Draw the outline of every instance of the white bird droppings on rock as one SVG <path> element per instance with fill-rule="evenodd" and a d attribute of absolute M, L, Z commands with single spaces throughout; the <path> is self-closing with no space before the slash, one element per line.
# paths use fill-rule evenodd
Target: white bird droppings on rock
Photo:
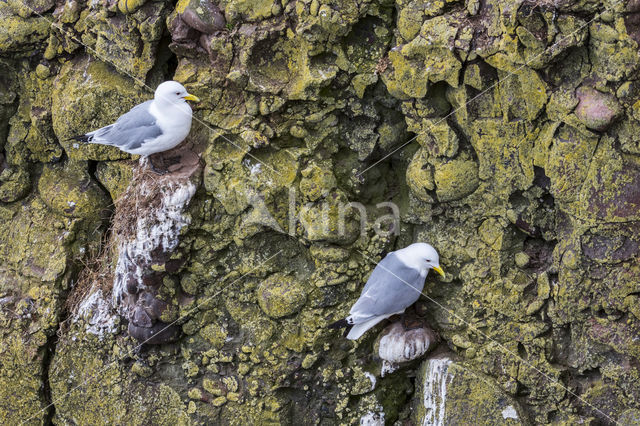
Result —
<path fill-rule="evenodd" d="M 448 373 L 448 369 L 452 362 L 449 358 L 438 358 L 429 360 L 424 379 L 424 386 L 423 393 L 424 397 L 423 402 L 425 409 L 425 414 L 422 425 L 425 426 L 445 426 L 445 407 L 447 388 L 448 384 L 452 381 L 453 375 Z"/>
<path fill-rule="evenodd" d="M 104 298 L 101 290 L 97 290 L 92 292 L 80 303 L 76 317 L 75 322 L 81 317 L 85 318 L 86 322 L 86 332 L 93 334 L 101 338 L 106 334 L 111 334 L 117 332 L 117 322 L 118 318 L 109 302 Z"/>
<path fill-rule="evenodd" d="M 508 419 L 510 418 L 514 419 L 518 419 L 518 415 L 516 410 L 515 409 L 512 405 L 510 405 L 502 411 L 502 415 L 504 419 Z"/>
<path fill-rule="evenodd" d="M 364 372 L 365 376 L 371 381 L 371 387 L 370 391 L 376 390 L 375 389 L 375 388 L 377 381 L 375 376 L 369 372 Z"/>
<path fill-rule="evenodd" d="M 360 418 L 360 426 L 385 426 L 385 416 L 383 411 L 375 412 L 370 411 Z"/>
<path fill-rule="evenodd" d="M 381 370 L 381 377 L 385 377 L 385 375 L 393 373 L 395 371 L 401 367 L 397 364 L 389 362 L 390 361 L 383 360 Z"/>
<path fill-rule="evenodd" d="M 143 289 L 142 278 L 142 271 L 152 262 L 152 252 L 159 250 L 165 253 L 170 253 L 178 246 L 181 228 L 190 223 L 190 218 L 183 215 L 183 210 L 196 192 L 196 186 L 190 181 L 183 182 L 170 182 L 163 188 L 161 201 L 158 206 L 150 207 L 146 212 L 138 212 L 134 239 L 125 239 L 119 243 L 119 254 L 113 288 L 113 298 L 115 306 L 120 306 L 126 292 L 126 285 L 131 273 L 138 284 L 139 288 Z M 151 190 L 147 185 L 140 186 L 141 197 Z"/>

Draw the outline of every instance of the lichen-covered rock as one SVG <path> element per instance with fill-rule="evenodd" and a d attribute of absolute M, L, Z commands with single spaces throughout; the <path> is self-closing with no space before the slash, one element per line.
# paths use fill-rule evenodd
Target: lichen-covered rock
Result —
<path fill-rule="evenodd" d="M 622 111 L 620 105 L 613 95 L 600 92 L 590 87 L 582 87 L 577 90 L 576 94 L 579 101 L 575 113 L 578 118 L 587 128 L 601 131 L 606 130 L 619 115 Z"/>
<path fill-rule="evenodd" d="M 337 185 L 336 179 L 331 170 L 331 166 L 327 163 L 320 164 L 322 165 L 312 164 L 301 171 L 302 177 L 300 181 L 300 190 L 307 199 L 312 202 L 329 195 L 330 191 L 334 189 Z"/>
<path fill-rule="evenodd" d="M 303 306 L 306 301 L 307 295 L 304 286 L 293 277 L 276 274 L 271 276 L 260 284 L 257 290 L 257 297 L 258 303 L 263 311 L 272 318 L 278 318 L 287 316 L 297 312 Z"/>
<path fill-rule="evenodd" d="M 439 156 L 453 157 L 458 152 L 459 142 L 459 138 L 457 134 L 451 126 L 441 119 L 422 120 L 424 124 L 421 128 L 415 128 L 423 133 L 425 137 L 421 137 L 417 139 L 421 146 L 426 149 L 429 154 L 434 157 Z M 413 130 L 413 126 L 409 128 Z M 444 112 L 447 110 L 443 108 Z"/>
<path fill-rule="evenodd" d="M 0 16 L 3 22 L 3 31 L 0 32 L 0 56 L 11 55 L 29 55 L 45 39 L 49 36 L 50 30 L 50 24 L 45 16 L 29 16 L 32 12 L 29 8 L 17 1 L 13 4 L 20 10 L 18 11 L 7 2 L 0 3 Z"/>
<path fill-rule="evenodd" d="M 435 82 L 444 81 L 457 88 L 461 64 L 454 53 L 455 41 L 458 34 L 458 25 L 453 15 L 438 17 L 424 21 L 417 36 L 407 43 L 393 48 L 389 54 L 389 58 L 393 71 L 387 75 L 383 73 L 391 94 L 400 98 L 409 97 L 422 98 L 427 94 L 428 82 Z"/>
<path fill-rule="evenodd" d="M 54 162 L 59 161 L 63 154 L 62 148 L 56 139 L 52 126 L 51 99 L 50 93 L 52 89 L 52 78 L 41 79 L 35 72 L 22 67 L 21 72 L 22 78 L 13 83 L 20 86 L 23 94 L 18 100 L 16 113 L 10 118 L 6 141 L 4 145 L 6 160 L 9 165 L 25 168 L 31 162 Z"/>
<path fill-rule="evenodd" d="M 52 397 L 59 401 L 60 410 L 55 412 L 55 422 L 77 421 L 84 423 L 109 422 L 117 423 L 126 422 L 134 424 L 165 423 L 184 425 L 189 424 L 189 417 L 178 393 L 170 387 L 164 384 L 149 386 L 139 382 L 136 375 L 113 363 L 106 363 L 95 351 L 97 343 L 83 342 L 81 347 L 64 344 L 57 347 L 58 355 L 51 366 L 52 379 L 51 386 Z M 72 371 L 79 375 L 92 378 L 101 385 L 94 389 L 93 395 L 79 389 L 63 378 Z M 158 410 L 148 410 L 148 406 L 157 406 Z M 82 401 L 80 406 L 70 405 Z M 72 418 L 68 413 L 74 413 Z"/>
<path fill-rule="evenodd" d="M 28 171 L 22 168 L 17 167 L 15 168 L 6 168 L 0 172 L 0 201 L 7 203 L 16 201 L 26 196 L 31 186 L 31 180 Z"/>
<path fill-rule="evenodd" d="M 600 142 L 599 148 L 594 154 L 591 167 L 588 173 L 580 196 L 582 203 L 582 211 L 599 221 L 614 222 L 633 220 L 637 220 L 640 206 L 640 193 L 635 183 L 640 175 L 640 161 L 632 157 L 625 160 L 619 153 L 612 153 L 610 147 L 613 140 L 604 138 Z"/>
<path fill-rule="evenodd" d="M 418 378 L 416 408 L 413 419 L 418 424 L 462 424 L 472 420 L 474 424 L 483 425 L 503 424 L 508 425 L 516 425 L 525 424 L 522 419 L 521 409 L 516 401 L 507 395 L 495 384 L 488 379 L 471 370 L 467 366 L 444 357 L 429 359 L 425 361 L 419 371 Z"/>
<path fill-rule="evenodd" d="M 133 13 L 139 9 L 147 0 L 118 0 L 118 8 L 122 13 L 127 14 Z"/>
<path fill-rule="evenodd" d="M 125 162 L 115 161 L 105 161 L 98 164 L 96 172 L 96 177 L 101 184 L 108 190 L 112 200 L 117 200 L 126 190 L 133 176 L 133 165 Z"/>
<path fill-rule="evenodd" d="M 473 131 L 471 135 L 471 143 L 478 157 L 478 175 L 481 180 L 490 180 L 496 182 L 496 192 L 505 194 L 509 193 L 513 187 L 523 190 L 529 187 L 534 177 L 532 150 L 535 133 L 530 125 L 522 121 L 513 121 L 506 123 L 502 123 L 498 120 L 486 119 L 488 120 L 479 120 L 472 124 Z M 515 169 L 519 173 L 514 173 Z"/>
<path fill-rule="evenodd" d="M 628 409 L 623 412 L 618 418 L 618 422 L 632 426 L 640 425 L 640 410 L 636 409 Z"/>
<path fill-rule="evenodd" d="M 90 47 L 89 53 L 97 60 L 105 61 L 118 70 L 120 74 L 137 79 L 137 82 L 152 81 L 157 85 L 163 78 L 157 74 L 166 66 L 167 56 L 158 53 L 165 26 L 164 20 L 169 12 L 164 2 L 137 0 L 122 0 L 117 3 L 122 13 L 111 13 L 102 8 L 89 8 L 78 14 L 69 10 L 72 21 L 78 20 L 75 25 L 83 30 L 82 42 Z M 72 53 L 81 46 L 77 39 L 71 38 L 69 33 L 64 33 L 61 37 L 51 40 L 48 50 L 51 50 L 50 59 L 65 52 Z M 159 68 L 153 69 L 157 62 Z M 116 12 L 113 4 L 111 11 Z"/>
<path fill-rule="evenodd" d="M 638 193 L 640 112 L 638 2 L 452 0 L 208 1 L 32 2 L 37 14 L 13 0 L 0 3 L 0 272 L 0 423 L 268 424 L 337 423 L 523 424 L 634 423 L 640 404 L 637 334 L 640 329 L 639 204 Z M 326 325 L 347 315 L 375 264 L 386 252 L 423 240 L 438 248 L 446 280 L 426 279 L 424 297 L 407 313 L 435 331 L 442 342 L 433 360 L 406 362 L 396 371 L 382 370 L 375 334 L 350 343 Z M 108 124 L 134 105 L 151 97 L 154 86 L 166 79 L 179 80 L 200 97 L 189 139 L 179 149 L 152 158 L 170 173 L 161 177 L 146 172 L 118 149 L 73 143 L 67 138 Z"/>
<path fill-rule="evenodd" d="M 423 201 L 428 202 L 433 201 L 428 192 L 435 190 L 435 185 L 432 168 L 425 158 L 426 152 L 423 150 L 418 150 L 415 154 L 407 170 L 406 182 L 413 194 Z"/>
<path fill-rule="evenodd" d="M 475 191 L 479 184 L 477 163 L 471 159 L 462 156 L 447 162 L 442 162 L 435 167 L 434 180 L 438 199 L 443 202 L 461 199 Z"/>
<path fill-rule="evenodd" d="M 0 323 L 2 327 L 0 350 L 0 420 L 6 424 L 23 422 L 44 423 L 52 412 L 42 388 L 44 384 L 43 377 L 46 376 L 48 367 L 50 338 L 54 338 L 61 306 L 59 298 L 46 286 L 34 286 L 22 297 L 13 294 L 5 288 L 9 283 L 4 276 L 2 280 L 3 284 L 0 288 Z"/>
<path fill-rule="evenodd" d="M 564 208 L 577 200 L 577 195 L 581 186 L 586 178 L 593 154 L 598 140 L 593 137 L 582 137 L 575 128 L 564 126 L 557 130 L 556 137 L 550 150 L 546 168 L 550 181 L 550 191 L 559 204 Z"/>
<path fill-rule="evenodd" d="M 69 217 L 88 218 L 99 218 L 107 216 L 109 203 L 103 191 L 85 171 L 82 163 L 70 163 L 68 167 L 64 167 L 57 165 L 45 166 L 38 182 L 38 190 L 40 197 L 51 210 L 58 214 Z"/>
<path fill-rule="evenodd" d="M 358 208 L 358 206 L 350 206 L 344 194 L 337 192 L 333 192 L 328 195 L 324 201 L 313 203 L 306 203 L 300 209 L 300 222 L 305 232 L 305 237 L 310 241 L 325 241 L 335 243 L 349 243 L 356 239 L 359 235 L 360 230 L 357 222 L 354 217 L 359 213 L 361 218 L 363 214 Z"/>
<path fill-rule="evenodd" d="M 277 12 L 282 7 L 269 0 L 259 0 L 255 1 L 249 0 L 235 0 L 237 1 L 228 2 L 225 11 L 226 15 L 238 18 L 249 22 L 270 17 L 272 13 L 277 14 Z"/>
<path fill-rule="evenodd" d="M 135 87 L 130 80 L 117 73 L 108 64 L 86 58 L 75 61 L 69 61 L 64 65 L 56 79 L 55 88 L 52 94 L 52 114 L 53 126 L 56 136 L 71 159 L 93 159 L 108 160 L 126 158 L 130 156 L 116 148 L 102 145 L 88 144 L 69 140 L 72 136 L 80 135 L 112 123 L 121 115 L 140 102 L 142 92 Z"/>
<path fill-rule="evenodd" d="M 16 108 L 17 92 L 12 87 L 15 82 L 11 80 L 11 74 L 6 71 L 4 78 L 0 79 L 0 146 L 4 146 L 7 136 L 9 128 L 9 119 L 14 115 Z M 5 69 L 6 65 L 0 69 Z"/>
<path fill-rule="evenodd" d="M 225 19 L 217 5 L 210 0 L 182 0 L 176 5 L 176 9 L 183 21 L 192 28 L 203 33 L 212 34 L 225 28 Z"/>
<path fill-rule="evenodd" d="M 84 220 L 60 215 L 50 210 L 40 197 L 32 195 L 22 202 L 21 209 L 14 204 L 11 208 L 2 207 L 1 231 L 4 236 L 0 249 L 4 260 L 2 269 L 0 269 L 2 288 L 6 290 L 19 290 L 25 294 L 34 282 L 57 283 L 61 286 L 68 286 L 66 274 L 73 272 L 71 257 L 77 261 L 84 256 L 86 252 L 94 252 L 99 235 L 86 235 L 88 229 L 101 231 L 101 218 L 95 217 Z"/>

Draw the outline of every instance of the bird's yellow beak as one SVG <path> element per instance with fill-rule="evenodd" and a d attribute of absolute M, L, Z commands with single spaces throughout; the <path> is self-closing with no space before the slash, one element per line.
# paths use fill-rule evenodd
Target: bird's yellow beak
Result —
<path fill-rule="evenodd" d="M 436 267 L 431 268 L 438 273 L 443 277 L 445 277 L 445 274 L 443 270 L 438 266 L 434 266 Z"/>
<path fill-rule="evenodd" d="M 197 96 L 190 94 L 186 94 L 188 95 L 184 97 L 184 99 L 189 101 L 200 102 L 200 100 Z"/>

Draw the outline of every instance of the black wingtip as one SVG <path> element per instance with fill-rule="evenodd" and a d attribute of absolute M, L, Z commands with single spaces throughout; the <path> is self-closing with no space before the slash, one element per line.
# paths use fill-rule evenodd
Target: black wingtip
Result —
<path fill-rule="evenodd" d="M 340 320 L 328 325 L 327 328 L 334 329 L 344 328 L 349 326 L 346 319 L 342 319 Z"/>
<path fill-rule="evenodd" d="M 328 325 L 327 328 L 332 329 L 336 329 L 345 328 L 345 330 L 342 337 L 346 337 L 353 326 L 353 325 L 348 323 L 346 319 L 342 319 L 340 320 Z"/>
<path fill-rule="evenodd" d="M 353 326 L 354 325 L 348 324 L 345 329 L 343 335 L 344 338 L 346 338 L 349 333 L 353 327 Z"/>
<path fill-rule="evenodd" d="M 86 143 L 90 141 L 90 137 L 86 135 L 76 135 L 78 136 L 74 136 L 66 140 L 68 141 L 73 140 Z"/>

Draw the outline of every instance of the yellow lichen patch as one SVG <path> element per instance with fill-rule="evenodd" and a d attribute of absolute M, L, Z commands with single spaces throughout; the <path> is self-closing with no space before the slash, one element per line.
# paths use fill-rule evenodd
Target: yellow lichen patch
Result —
<path fill-rule="evenodd" d="M 98 423 L 103 422 L 114 423 L 127 422 L 135 424 L 142 424 L 149 422 L 157 424 L 167 422 L 172 424 L 185 425 L 189 422 L 184 406 L 180 397 L 172 388 L 164 384 L 151 387 L 135 382 L 132 376 L 128 376 L 119 361 L 106 363 L 101 359 L 101 355 L 91 348 L 94 343 L 86 342 L 80 345 L 58 345 L 59 353 L 64 355 L 63 359 L 55 359 L 50 372 L 52 396 L 59 401 L 60 410 L 56 411 L 56 420 L 62 422 L 69 421 L 68 413 L 73 412 L 73 418 L 82 423 Z M 92 386 L 89 393 L 76 384 L 74 380 L 84 380 L 83 377 L 90 377 L 100 386 Z M 147 410 L 150 405 L 156 406 L 157 410 Z M 120 347 L 126 355 L 127 348 Z M 115 351 L 111 356 L 117 356 Z"/>
<path fill-rule="evenodd" d="M 357 205 L 350 205 L 343 192 L 334 192 L 329 193 L 324 201 L 313 203 L 307 203 L 300 208 L 299 213 L 299 217 L 300 223 L 304 229 L 305 237 L 311 241 L 326 241 L 334 243 L 342 243 L 354 241 L 359 236 L 358 215 L 362 216 Z"/>
<path fill-rule="evenodd" d="M 189 5 L 190 1 L 191 0 L 179 0 L 176 5 L 175 10 L 176 12 L 181 14 L 184 13 L 185 10 L 188 5 Z"/>
<path fill-rule="evenodd" d="M 28 420 L 32 422 L 43 422 L 49 414 L 45 397 L 42 393 L 45 355 L 48 349 L 46 339 L 56 331 L 61 304 L 58 296 L 47 285 L 30 288 L 27 297 L 17 296 L 4 301 L 0 307 L 0 374 L 0 421 L 4 424 L 16 424 Z M 0 291 L 4 291 L 4 286 L 0 285 Z"/>
<path fill-rule="evenodd" d="M 68 265 L 70 252 L 69 247 L 76 237 L 73 233 L 78 232 L 78 241 L 72 249 L 85 251 L 89 252 L 99 235 L 88 238 L 84 235 L 86 227 L 99 228 L 95 222 L 89 221 L 85 223 L 77 219 L 65 218 L 52 213 L 40 198 L 34 197 L 29 199 L 11 220 L 0 222 L 0 229 L 5 238 L 0 245 L 4 268 L 9 277 L 14 273 L 18 274 L 24 278 L 16 282 L 12 279 L 0 280 L 0 289 L 15 291 L 20 288 L 25 292 L 36 282 L 53 282 L 61 277 Z M 75 255 L 83 255 L 76 251 Z"/>
<path fill-rule="evenodd" d="M 38 183 L 38 190 L 42 199 L 53 212 L 68 217 L 93 218 L 105 217 L 108 213 L 108 207 L 109 203 L 102 190 L 93 182 L 88 174 L 83 169 L 83 163 L 76 163 L 64 168 L 53 166 L 44 168 Z M 85 186 L 79 186 L 78 182 L 85 182 Z"/>
<path fill-rule="evenodd" d="M 334 189 L 337 184 L 336 179 L 331 170 L 330 162 L 323 162 L 319 164 L 313 163 L 309 164 L 306 168 L 301 171 L 302 177 L 300 184 L 300 190 L 305 197 L 310 201 L 315 201 L 328 195 L 330 191 Z"/>
<path fill-rule="evenodd" d="M 228 335 L 227 330 L 220 326 L 216 324 L 209 324 L 200 330 L 199 334 L 210 343 L 213 347 L 217 349 L 221 349 L 224 344 L 225 340 Z"/>
<path fill-rule="evenodd" d="M 503 248 L 505 232 L 503 227 L 498 220 L 494 219 L 486 219 L 482 224 L 479 229 L 479 234 L 484 242 L 486 244 L 491 247 L 495 250 L 499 250 Z"/>
<path fill-rule="evenodd" d="M 50 24 L 45 16 L 36 16 L 25 18 L 14 16 L 10 7 L 5 1 L 0 7 L 0 15 L 3 21 L 3 29 L 0 33 L 0 52 L 10 52 L 14 54 L 31 50 L 37 43 L 46 39 L 50 31 Z M 27 7 L 27 14 L 31 14 Z"/>
<path fill-rule="evenodd" d="M 273 318 L 278 318 L 290 315 L 296 312 L 302 307 L 306 300 L 306 290 L 303 284 L 293 277 L 280 274 L 276 274 L 271 276 L 260 284 L 257 291 L 257 297 L 259 305 L 266 314 Z"/>
<path fill-rule="evenodd" d="M 441 201 L 451 201 L 460 199 L 472 193 L 479 186 L 478 173 L 478 164 L 467 156 L 461 156 L 456 159 L 438 164 L 435 167 L 434 177 L 437 197 Z"/>
<path fill-rule="evenodd" d="M 259 307 L 255 304 L 242 303 L 232 300 L 226 300 L 226 307 L 233 319 L 239 323 L 249 335 L 251 342 L 260 343 L 268 340 L 274 333 L 276 329 L 274 322 L 265 317 Z"/>
<path fill-rule="evenodd" d="M 508 194 L 514 187 L 522 189 L 528 188 L 534 178 L 533 165 L 533 147 L 536 134 L 531 125 L 524 122 L 516 122 L 504 123 L 498 120 L 479 120 L 472 124 L 474 129 L 472 134 L 471 143 L 478 156 L 479 164 L 479 177 L 483 180 L 495 180 L 499 194 Z"/>
<path fill-rule="evenodd" d="M 205 390 L 211 394 L 215 396 L 224 396 L 228 390 L 224 384 L 220 381 L 213 380 L 205 378 L 202 385 Z"/>
<path fill-rule="evenodd" d="M 424 130 L 421 134 L 422 136 L 417 139 L 421 146 L 432 156 L 443 156 L 452 157 L 458 152 L 459 144 L 459 139 L 456 133 L 446 121 L 441 119 L 424 119 L 422 122 Z"/>
<path fill-rule="evenodd" d="M 25 196 L 31 187 L 30 177 L 28 173 L 25 169 L 18 167 L 13 168 L 7 168 L 0 173 L 0 201 L 5 202 L 13 202 L 18 200 Z"/>
<path fill-rule="evenodd" d="M 418 36 L 400 48 L 392 50 L 389 54 L 389 58 L 393 67 L 393 74 L 386 77 L 394 87 L 399 88 L 406 96 L 421 98 L 427 94 L 428 82 L 447 81 L 453 88 L 458 86 L 459 73 L 462 67 L 459 61 L 453 52 L 453 44 L 457 31 L 456 26 L 445 17 L 437 17 L 423 22 Z"/>
<path fill-rule="evenodd" d="M 118 8 L 121 12 L 125 14 L 129 14 L 133 13 L 143 5 L 147 0 L 118 0 Z"/>
<path fill-rule="evenodd" d="M 584 138 L 573 128 L 566 126 L 559 128 L 550 151 L 546 169 L 551 181 L 551 192 L 557 201 L 566 208 L 577 200 L 577 197 L 587 175 L 589 166 L 597 143 L 597 137 Z"/>
<path fill-rule="evenodd" d="M 425 151 L 421 149 L 416 152 L 408 168 L 406 177 L 408 186 L 417 197 L 423 201 L 430 201 L 431 197 L 428 195 L 428 191 L 433 191 L 435 187 L 431 166 L 427 163 Z"/>
<path fill-rule="evenodd" d="M 547 101 L 547 85 L 539 76 L 536 71 L 525 68 L 515 74 L 504 72 L 499 72 L 498 77 L 501 83 L 497 86 L 503 109 L 503 115 L 510 118 L 514 117 L 529 120 L 534 120 L 540 113 L 544 107 Z"/>
<path fill-rule="evenodd" d="M 51 94 L 53 78 L 43 79 L 37 76 L 37 72 L 30 72 L 24 68 L 21 72 L 20 85 L 24 87 L 24 96 L 20 97 L 16 112 L 9 121 L 7 116 L 9 126 L 4 147 L 6 159 L 10 165 L 24 167 L 31 161 L 43 162 L 54 162 L 61 158 L 63 151 L 54 134 L 51 123 Z M 14 109 L 10 107 L 9 111 L 5 110 L 5 115 Z M 5 103 L 6 97 L 12 93 L 5 93 Z"/>
<path fill-rule="evenodd" d="M 225 13 L 229 16 L 239 15 L 248 21 L 253 21 L 269 17 L 274 11 L 274 0 L 259 0 L 255 1 L 251 0 L 234 0 L 227 3 Z"/>

